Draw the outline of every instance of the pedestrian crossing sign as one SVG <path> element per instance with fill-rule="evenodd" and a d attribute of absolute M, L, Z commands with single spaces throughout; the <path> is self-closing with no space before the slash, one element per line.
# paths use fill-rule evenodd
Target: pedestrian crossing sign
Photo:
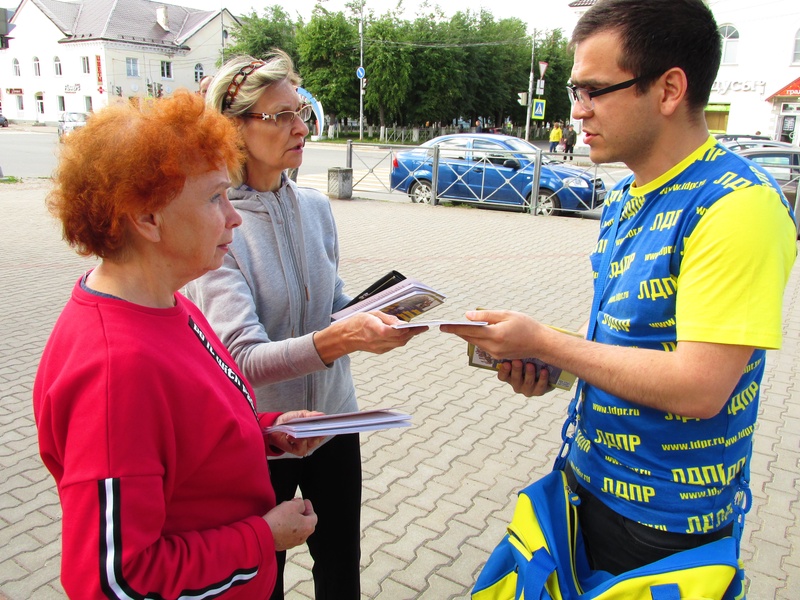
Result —
<path fill-rule="evenodd" d="M 531 117 L 534 120 L 543 120 L 544 118 L 546 101 L 543 99 L 533 99 L 533 103 Z"/>

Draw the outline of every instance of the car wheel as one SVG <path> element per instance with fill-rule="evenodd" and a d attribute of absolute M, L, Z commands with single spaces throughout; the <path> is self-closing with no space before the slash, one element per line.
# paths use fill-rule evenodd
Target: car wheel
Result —
<path fill-rule="evenodd" d="M 552 216 L 560 214 L 561 204 L 555 192 L 546 188 L 540 188 L 539 191 L 538 204 L 536 212 L 537 215 Z"/>
<path fill-rule="evenodd" d="M 431 204 L 431 184 L 426 181 L 416 181 L 409 191 L 409 195 L 413 203 L 420 203 Z"/>

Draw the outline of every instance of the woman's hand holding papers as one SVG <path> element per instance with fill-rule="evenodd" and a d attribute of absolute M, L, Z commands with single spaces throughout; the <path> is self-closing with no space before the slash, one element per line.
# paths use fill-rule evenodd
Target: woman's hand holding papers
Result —
<path fill-rule="evenodd" d="M 320 445 L 324 441 L 325 436 L 298 439 L 285 433 L 276 431 L 272 431 L 267 434 L 269 444 L 283 451 L 299 456 L 304 456 Z M 301 411 L 291 411 L 281 414 L 276 420 L 274 425 L 280 425 L 293 419 L 324 415 L 317 411 L 299 410 Z"/>

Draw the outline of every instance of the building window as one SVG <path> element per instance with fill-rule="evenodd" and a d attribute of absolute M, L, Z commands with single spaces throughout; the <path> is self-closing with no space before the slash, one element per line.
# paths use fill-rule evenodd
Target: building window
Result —
<path fill-rule="evenodd" d="M 203 78 L 204 74 L 204 70 L 202 64 L 199 63 L 195 65 L 194 70 L 194 80 L 197 84 Z"/>
<path fill-rule="evenodd" d="M 161 61 L 161 77 L 165 79 L 172 79 L 172 65 L 171 61 Z"/>
<path fill-rule="evenodd" d="M 58 110 L 59 112 L 63 112 L 66 110 L 65 107 L 65 97 L 63 96 L 57 96 Z"/>
<path fill-rule="evenodd" d="M 733 25 L 723 25 L 719 30 L 723 41 L 722 52 L 722 64 L 736 64 L 737 60 L 737 53 L 739 38 L 739 32 Z"/>
<path fill-rule="evenodd" d="M 138 58 L 126 58 L 126 73 L 128 77 L 139 77 Z"/>
<path fill-rule="evenodd" d="M 17 58 L 13 59 L 13 69 L 14 75 L 18 77 L 22 75 L 21 74 L 19 62 Z"/>
<path fill-rule="evenodd" d="M 17 100 L 17 107 L 18 111 L 23 111 L 24 109 L 23 95 L 18 95 L 16 96 Z"/>
<path fill-rule="evenodd" d="M 92 97 L 90 96 L 85 96 L 85 108 L 86 112 L 92 112 Z"/>
<path fill-rule="evenodd" d="M 794 51 L 793 62 L 796 63 L 800 63 L 800 28 L 796 34 L 794 47 Z"/>
<path fill-rule="evenodd" d="M 89 57 L 87 56 L 82 56 L 81 59 L 82 73 L 86 74 L 90 74 L 90 66 Z"/>
<path fill-rule="evenodd" d="M 61 76 L 62 74 L 62 67 L 61 62 L 58 56 L 57 55 L 54 59 L 54 71 L 56 76 Z"/>
<path fill-rule="evenodd" d="M 39 76 L 41 76 L 40 63 L 38 57 L 33 57 L 33 61 L 34 75 L 38 77 Z"/>
<path fill-rule="evenodd" d="M 44 114 L 44 102 L 43 95 L 41 94 L 36 94 L 35 98 L 36 102 L 37 112 L 40 115 Z"/>

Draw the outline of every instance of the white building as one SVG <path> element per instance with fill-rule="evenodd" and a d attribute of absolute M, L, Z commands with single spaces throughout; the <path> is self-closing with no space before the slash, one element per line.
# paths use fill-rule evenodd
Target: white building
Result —
<path fill-rule="evenodd" d="M 3 114 L 12 121 L 55 123 L 63 111 L 87 112 L 126 98 L 139 98 L 151 95 L 168 94 L 180 86 L 196 91 L 202 75 L 213 75 L 225 46 L 228 28 L 236 21 L 227 10 L 205 11 L 146 0 L 81 0 L 74 2 L 55 0 L 22 0 L 9 22 L 13 28 L 0 41 L 0 100 Z"/>
<path fill-rule="evenodd" d="M 767 3 L 758 3 L 751 0 L 707 0 L 723 36 L 723 59 L 705 112 L 710 131 L 738 134 L 761 134 L 800 145 L 800 134 L 794 135 L 800 119 L 800 0 L 771 0 Z M 596 0 L 575 0 L 569 4 L 579 14 L 586 11 Z"/>

